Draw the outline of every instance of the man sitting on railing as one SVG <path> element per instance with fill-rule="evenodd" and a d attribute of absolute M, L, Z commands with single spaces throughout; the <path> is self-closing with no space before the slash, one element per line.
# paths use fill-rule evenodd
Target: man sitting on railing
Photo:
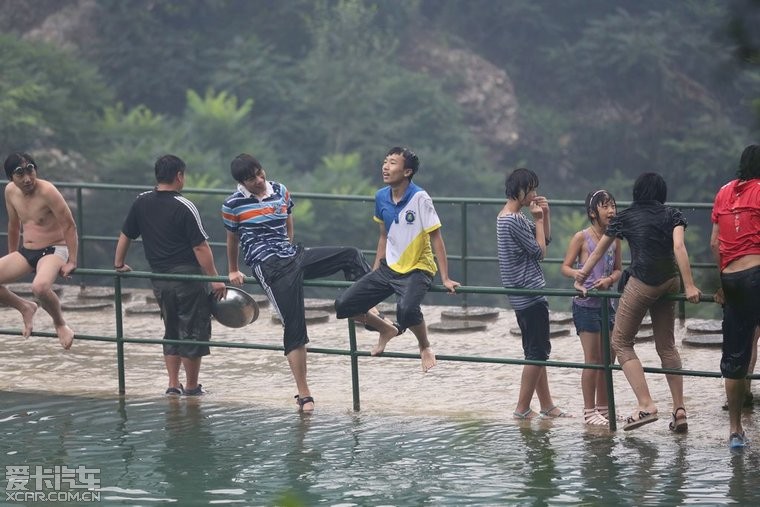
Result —
<path fill-rule="evenodd" d="M 406 328 L 410 329 L 418 341 L 423 371 L 427 371 L 436 364 L 436 358 L 428 340 L 427 327 L 421 309 L 421 303 L 431 285 L 436 271 L 440 270 L 442 284 L 452 295 L 460 284 L 449 278 L 446 251 L 441 231 L 442 225 L 430 197 L 426 191 L 411 181 L 419 168 L 419 158 L 411 151 L 402 147 L 393 147 L 387 153 L 382 166 L 382 178 L 386 186 L 376 191 L 374 221 L 379 224 L 379 235 L 373 271 L 353 285 L 336 299 L 335 305 L 338 318 L 349 318 L 360 319 L 367 311 L 394 293 L 397 297 L 396 315 L 399 326 L 399 333 L 382 334 L 370 353 L 375 356 L 382 354 L 388 342 Z"/>
<path fill-rule="evenodd" d="M 6 158 L 4 166 L 7 177 L 10 182 L 5 188 L 5 199 L 9 217 L 8 228 L 8 254 L 0 259 L 0 303 L 16 308 L 22 315 L 24 326 L 22 334 L 26 338 L 32 334 L 33 318 L 38 304 L 19 297 L 1 284 L 12 282 L 30 273 L 35 272 L 31 290 L 43 307 L 51 316 L 60 342 L 64 349 L 69 349 L 73 343 L 74 333 L 63 318 L 60 300 L 51 288 L 58 274 L 68 279 L 77 266 L 78 239 L 76 225 L 71 212 L 62 195 L 53 184 L 37 177 L 37 166 L 31 156 L 25 153 L 13 153 Z M 19 245 L 21 233 L 23 227 L 23 243 Z"/>

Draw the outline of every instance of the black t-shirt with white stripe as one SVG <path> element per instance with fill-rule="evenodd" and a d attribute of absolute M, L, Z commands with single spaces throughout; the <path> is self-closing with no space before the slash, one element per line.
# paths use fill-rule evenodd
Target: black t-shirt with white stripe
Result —
<path fill-rule="evenodd" d="M 208 236 L 203 227 L 199 213 L 194 204 L 178 192 L 152 190 L 139 195 L 132 205 L 122 227 L 122 232 L 129 238 L 134 240 L 142 236 L 144 250 L 147 261 L 154 272 L 170 272 L 173 267 L 180 265 L 199 265 L 192 248 L 207 240 Z"/>

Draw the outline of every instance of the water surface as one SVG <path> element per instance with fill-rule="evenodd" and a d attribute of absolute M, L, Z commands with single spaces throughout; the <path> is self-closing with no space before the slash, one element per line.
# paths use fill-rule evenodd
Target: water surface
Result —
<path fill-rule="evenodd" d="M 579 370 L 551 368 L 549 378 L 555 401 L 578 418 L 519 422 L 512 419 L 521 366 L 442 362 L 427 374 L 421 373 L 417 359 L 359 358 L 362 412 L 353 413 L 348 357 L 310 354 L 309 376 L 318 411 L 308 417 L 295 412 L 293 383 L 281 352 L 213 348 L 200 374 L 210 394 L 200 399 L 164 398 L 165 374 L 159 346 L 126 344 L 127 397 L 118 398 L 114 344 L 77 341 L 71 351 L 62 351 L 54 338 L 3 336 L 0 345 L 0 466 L 31 465 L 101 468 L 102 502 L 107 505 L 206 505 L 219 503 L 321 505 L 647 505 L 722 504 L 757 505 L 760 501 L 759 432 L 752 412 L 745 414 L 744 425 L 755 445 L 736 455 L 727 450 L 727 414 L 720 409 L 725 395 L 719 378 L 692 378 L 686 381 L 685 393 L 690 427 L 687 435 L 674 435 L 668 430 L 669 394 L 663 377 L 647 375 L 662 419 L 632 432 L 583 427 Z M 520 339 L 507 332 L 515 325 L 512 313 L 506 310 L 485 332 L 430 336 L 437 353 L 520 358 Z M 278 344 L 282 333 L 265 309 L 255 324 L 237 331 L 214 324 L 214 340 Z M 92 313 L 70 312 L 66 315 L 75 332 L 92 335 L 116 334 L 112 310 Z M 347 349 L 346 326 L 332 317 L 329 323 L 310 327 L 312 346 Z M 160 338 L 163 329 L 158 316 L 124 316 L 125 335 L 140 338 Z M 720 350 L 681 348 L 685 368 L 716 371 Z M 582 361 L 582 352 L 576 336 L 553 338 L 552 360 Z M 618 411 L 628 413 L 635 402 L 621 373 L 614 374 Z M 414 352 L 414 340 L 408 333 L 390 342 L 389 351 Z M 0 328 L 19 328 L 20 319 L 14 310 L 1 308 Z M 645 365 L 658 366 L 653 344 L 636 345 Z M 360 349 L 368 350 L 376 336 L 361 329 L 358 333 Z M 52 331 L 49 317 L 39 311 L 35 330 Z M 441 307 L 425 307 L 429 323 L 438 320 Z"/>

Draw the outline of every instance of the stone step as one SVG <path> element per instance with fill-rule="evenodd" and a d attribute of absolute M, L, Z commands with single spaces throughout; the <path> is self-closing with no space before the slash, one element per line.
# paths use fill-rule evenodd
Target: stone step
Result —
<path fill-rule="evenodd" d="M 316 310 L 306 310 L 305 313 L 306 323 L 311 324 L 324 323 L 330 321 L 330 315 L 328 312 Z M 271 316 L 271 321 L 274 323 L 282 323 L 279 317 L 275 312 Z"/>
<path fill-rule="evenodd" d="M 432 323 L 428 325 L 428 329 L 433 332 L 454 333 L 466 333 L 479 331 L 483 331 L 487 328 L 487 324 L 483 321 L 463 320 L 445 320 L 438 322 Z"/>
<path fill-rule="evenodd" d="M 500 314 L 501 310 L 500 308 L 487 307 L 463 307 L 459 308 L 448 308 L 441 311 L 441 320 L 459 320 L 472 321 L 474 320 L 489 321 L 497 320 Z"/>

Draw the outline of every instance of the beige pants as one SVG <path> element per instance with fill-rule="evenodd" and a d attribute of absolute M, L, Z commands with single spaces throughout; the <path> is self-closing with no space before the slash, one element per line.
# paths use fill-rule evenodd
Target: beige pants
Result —
<path fill-rule="evenodd" d="M 648 309 L 652 320 L 655 345 L 663 368 L 678 369 L 682 366 L 680 355 L 675 345 L 674 331 L 675 301 L 663 298 L 664 295 L 671 294 L 679 292 L 680 286 L 679 279 L 675 277 L 670 279 L 658 286 L 649 286 L 631 275 L 620 299 L 611 340 L 611 345 L 621 365 L 630 360 L 638 358 L 634 350 L 634 338 Z"/>

